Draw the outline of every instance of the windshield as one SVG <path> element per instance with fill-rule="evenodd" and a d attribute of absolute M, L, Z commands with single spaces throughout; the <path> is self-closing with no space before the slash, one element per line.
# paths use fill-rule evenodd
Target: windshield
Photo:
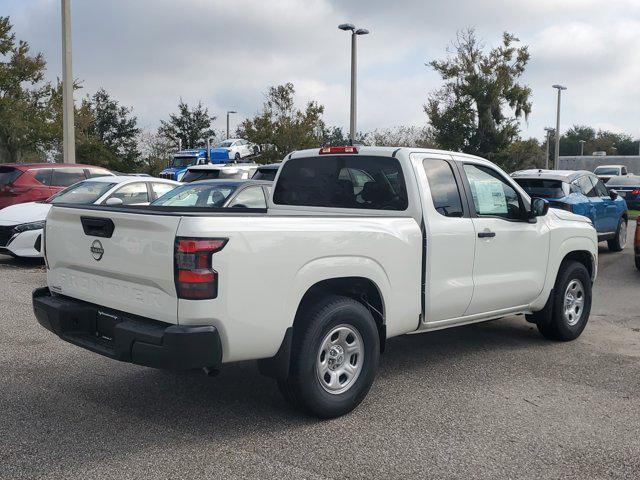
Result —
<path fill-rule="evenodd" d="M 186 167 L 194 165 L 197 163 L 197 157 L 193 156 L 184 156 L 180 157 L 174 157 L 172 162 L 171 165 L 173 167 Z"/>
<path fill-rule="evenodd" d="M 57 203 L 84 204 L 93 204 L 117 183 L 98 182 L 92 181 L 83 181 L 70 186 L 48 199 L 46 203 L 56 204 Z"/>
<path fill-rule="evenodd" d="M 272 181 L 275 179 L 278 169 L 276 168 L 259 168 L 253 175 L 252 179 L 259 180 L 263 180 Z"/>
<path fill-rule="evenodd" d="M 597 167 L 594 172 L 597 175 L 617 175 L 620 173 L 620 169 L 616 167 Z"/>
<path fill-rule="evenodd" d="M 222 207 L 226 200 L 238 187 L 234 185 L 222 184 L 193 184 L 191 185 L 184 185 L 171 191 L 154 201 L 151 205 L 182 207 L 204 207 L 202 208 Z"/>
<path fill-rule="evenodd" d="M 217 145 L 217 148 L 224 148 L 231 147 L 233 143 L 232 141 L 223 141 Z"/>
<path fill-rule="evenodd" d="M 8 185 L 15 181 L 22 173 L 22 171 L 11 167 L 0 167 L 0 185 Z"/>
<path fill-rule="evenodd" d="M 563 188 L 563 182 L 558 180 L 540 179 L 520 179 L 516 178 L 515 180 L 531 197 L 550 198 L 561 198 L 565 196 Z"/>

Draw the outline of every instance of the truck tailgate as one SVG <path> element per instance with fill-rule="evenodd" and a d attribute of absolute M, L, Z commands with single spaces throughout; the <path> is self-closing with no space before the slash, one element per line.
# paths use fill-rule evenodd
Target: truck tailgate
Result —
<path fill-rule="evenodd" d="M 48 264 L 47 279 L 51 291 L 106 307 L 169 323 L 177 323 L 177 299 L 174 280 L 174 245 L 180 217 L 160 214 L 149 214 L 111 210 L 74 208 L 54 206 L 47 217 L 45 236 L 45 252 Z"/>

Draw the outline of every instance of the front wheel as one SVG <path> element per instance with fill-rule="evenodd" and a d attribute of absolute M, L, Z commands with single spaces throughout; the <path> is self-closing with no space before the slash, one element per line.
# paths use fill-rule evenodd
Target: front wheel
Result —
<path fill-rule="evenodd" d="M 612 239 L 607 241 L 609 250 L 616 252 L 622 251 L 625 248 L 627 240 L 627 221 L 622 217 L 619 222 L 615 237 Z"/>
<path fill-rule="evenodd" d="M 590 313 L 592 298 L 591 279 L 589 273 L 584 265 L 575 261 L 565 261 L 561 266 L 552 295 L 544 309 L 528 317 L 537 327 L 541 334 L 547 338 L 553 340 L 568 341 L 573 340 L 580 336 L 588 321 Z"/>
<path fill-rule="evenodd" d="M 284 380 L 279 381 L 278 385 L 285 398 L 294 406 L 312 415 L 322 418 L 331 418 L 346 414 L 359 405 L 368 392 L 374 380 L 380 356 L 380 340 L 375 321 L 366 307 L 356 300 L 346 297 L 331 295 L 317 302 L 301 313 L 300 324 L 295 327 L 293 341 L 289 376 Z"/>

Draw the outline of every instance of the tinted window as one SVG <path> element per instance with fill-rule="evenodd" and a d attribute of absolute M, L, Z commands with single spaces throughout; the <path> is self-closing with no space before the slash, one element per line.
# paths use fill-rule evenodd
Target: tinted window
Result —
<path fill-rule="evenodd" d="M 19 170 L 12 167 L 0 167 L 0 185 L 6 185 L 10 184 L 16 180 L 23 172 Z"/>
<path fill-rule="evenodd" d="M 50 169 L 40 169 L 38 170 L 37 170 L 34 176 L 35 179 L 42 184 L 47 186 L 51 185 L 52 170 Z"/>
<path fill-rule="evenodd" d="M 573 182 L 574 188 L 575 186 L 578 192 L 583 194 L 588 197 L 593 197 L 597 196 L 597 192 L 596 192 L 594 184 L 590 181 L 588 176 L 583 176 Z"/>
<path fill-rule="evenodd" d="M 396 158 L 352 155 L 312 157 L 289 160 L 283 167 L 274 192 L 274 203 L 284 205 L 312 206 L 325 207 L 367 209 L 405 210 L 408 205 L 406 186 L 400 164 Z M 344 168 L 360 170 L 370 178 L 360 189 L 343 172 Z"/>
<path fill-rule="evenodd" d="M 226 200 L 237 188 L 235 185 L 190 184 L 177 187 L 152 203 L 154 205 L 184 207 L 222 207 Z"/>
<path fill-rule="evenodd" d="M 519 197 L 515 189 L 508 184 L 498 173 L 492 169 L 487 167 L 469 164 L 465 164 L 464 169 L 469 182 L 476 212 L 480 216 L 496 216 L 509 219 L 520 219 L 523 217 Z"/>
<path fill-rule="evenodd" d="M 64 187 L 72 185 L 76 183 L 85 179 L 84 169 L 72 168 L 67 169 L 65 168 L 61 168 L 59 169 L 53 169 L 52 182 L 51 181 L 52 186 Z"/>
<path fill-rule="evenodd" d="M 278 169 L 276 168 L 258 168 L 251 179 L 262 180 L 272 181 L 275 179 Z"/>
<path fill-rule="evenodd" d="M 140 204 L 149 202 L 147 187 L 146 183 L 139 182 L 125 185 L 109 196 L 112 198 L 117 198 L 121 199 L 124 205 L 129 205 Z"/>
<path fill-rule="evenodd" d="M 157 199 L 175 188 L 175 186 L 171 184 L 161 183 L 152 183 L 151 187 Z"/>
<path fill-rule="evenodd" d="M 620 169 L 616 167 L 597 167 L 594 172 L 597 175 L 619 175 L 620 171 Z"/>
<path fill-rule="evenodd" d="M 429 159 L 423 160 L 423 165 L 428 181 L 434 206 L 437 211 L 442 215 L 449 217 L 463 217 L 463 212 L 462 203 L 458 186 L 454 175 L 450 165 L 443 160 Z"/>
<path fill-rule="evenodd" d="M 116 184 L 112 183 L 85 181 L 84 182 L 74 185 L 63 190 L 49 199 L 46 203 L 61 203 L 84 204 L 90 204 L 94 203 Z"/>
<path fill-rule="evenodd" d="M 229 203 L 228 207 L 239 207 L 241 206 L 249 208 L 266 208 L 266 203 L 262 187 L 258 186 L 259 187 L 250 187 L 243 190 Z"/>
<path fill-rule="evenodd" d="M 591 181 L 594 183 L 597 196 L 601 196 L 602 197 L 607 196 L 608 198 L 609 194 L 609 193 L 607 189 L 602 181 L 596 177 L 590 177 Z"/>
<path fill-rule="evenodd" d="M 540 178 L 532 179 L 517 178 L 513 179 L 532 197 L 549 198 L 561 198 L 565 196 L 565 193 L 563 189 L 563 182 L 559 180 L 539 179 Z"/>

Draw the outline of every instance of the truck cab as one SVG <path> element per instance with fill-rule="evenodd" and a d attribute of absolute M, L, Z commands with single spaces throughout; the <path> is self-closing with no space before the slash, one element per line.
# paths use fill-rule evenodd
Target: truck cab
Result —
<path fill-rule="evenodd" d="M 186 172 L 189 167 L 197 165 L 218 164 L 223 164 L 228 162 L 228 155 L 220 155 L 217 148 L 210 148 L 209 151 L 205 148 L 192 149 L 182 150 L 173 155 L 173 157 L 168 166 L 159 173 L 160 178 L 163 178 L 177 181 L 181 181 Z"/>

